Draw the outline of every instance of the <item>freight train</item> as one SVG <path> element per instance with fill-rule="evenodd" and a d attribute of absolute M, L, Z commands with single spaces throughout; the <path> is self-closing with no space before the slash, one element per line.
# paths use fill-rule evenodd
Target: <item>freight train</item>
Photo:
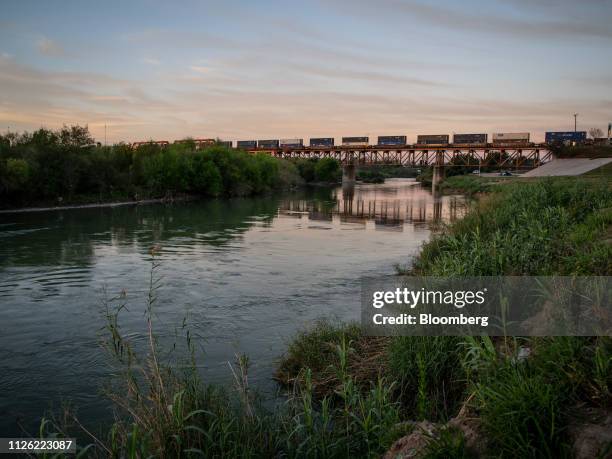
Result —
<path fill-rule="evenodd" d="M 408 147 L 415 148 L 438 147 L 472 147 L 476 148 L 493 147 L 525 147 L 532 146 L 529 132 L 509 132 L 505 133 L 493 133 L 490 144 L 488 134 L 482 133 L 453 134 L 452 143 L 448 134 L 440 134 L 418 135 L 415 144 L 408 143 L 407 135 L 377 136 L 376 143 L 370 144 L 370 136 L 361 136 L 341 137 L 341 147 Z M 308 146 L 304 144 L 304 139 L 298 138 L 255 140 L 239 140 L 235 143 L 235 148 L 247 150 L 262 150 L 316 148 L 336 148 L 334 137 L 310 138 Z M 545 144 L 549 145 L 562 144 L 579 144 L 587 142 L 586 131 L 546 131 L 545 136 Z M 216 144 L 232 148 L 234 145 L 233 141 L 223 141 L 212 139 L 190 139 L 174 142 L 179 143 L 193 141 L 199 149 Z M 161 142 L 137 142 L 131 145 L 137 147 L 144 144 L 155 143 L 164 146 L 170 143 L 166 141 Z"/>

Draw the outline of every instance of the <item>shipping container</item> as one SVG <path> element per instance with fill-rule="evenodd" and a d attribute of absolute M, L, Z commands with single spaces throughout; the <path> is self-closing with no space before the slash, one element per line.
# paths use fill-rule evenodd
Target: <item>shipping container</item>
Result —
<path fill-rule="evenodd" d="M 586 131 L 550 131 L 545 133 L 545 142 L 549 144 L 558 143 L 581 143 L 586 141 L 587 135 Z"/>
<path fill-rule="evenodd" d="M 369 143 L 369 137 L 342 137 L 342 145 L 349 146 L 367 146 Z"/>
<path fill-rule="evenodd" d="M 228 148 L 232 148 L 233 144 L 232 145 L 232 141 L 225 141 L 219 140 L 218 142 L 217 140 L 217 145 L 222 146 Z"/>
<path fill-rule="evenodd" d="M 279 146 L 279 140 L 258 140 L 257 143 L 257 147 L 260 148 L 278 148 Z"/>
<path fill-rule="evenodd" d="M 493 144 L 524 144 L 529 143 L 530 133 L 526 132 L 521 133 L 493 133 Z"/>
<path fill-rule="evenodd" d="M 299 148 L 303 147 L 303 139 L 280 139 L 280 146 L 283 147 L 295 148 Z"/>
<path fill-rule="evenodd" d="M 310 147 L 333 147 L 334 145 L 334 138 L 310 138 L 310 139 L 309 143 Z"/>
<path fill-rule="evenodd" d="M 237 141 L 237 148 L 242 149 L 252 149 L 257 148 L 257 141 L 255 140 L 245 140 L 241 141 Z"/>
<path fill-rule="evenodd" d="M 460 145 L 467 145 L 465 144 L 474 145 L 479 145 L 486 144 L 488 139 L 488 134 L 453 134 L 453 144 Z"/>
<path fill-rule="evenodd" d="M 381 146 L 391 146 L 406 145 L 407 137 L 405 136 L 378 136 L 378 140 L 377 144 Z"/>
<path fill-rule="evenodd" d="M 417 144 L 426 145 L 444 145 L 448 144 L 449 140 L 449 135 L 417 135 Z"/>

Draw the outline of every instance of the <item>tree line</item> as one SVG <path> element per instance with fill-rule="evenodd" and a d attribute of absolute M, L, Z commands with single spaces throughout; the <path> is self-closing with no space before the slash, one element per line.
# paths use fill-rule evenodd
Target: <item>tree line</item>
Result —
<path fill-rule="evenodd" d="M 75 202 L 94 202 L 127 199 L 140 199 L 189 194 L 205 196 L 245 196 L 291 187 L 310 182 L 336 182 L 340 176 L 340 164 L 332 159 L 286 161 L 262 153 L 252 154 L 218 145 L 199 150 L 191 139 L 164 147 L 153 144 L 142 145 L 135 149 L 124 143 L 106 147 L 95 142 L 86 126 L 65 126 L 59 130 L 41 129 L 20 134 L 8 133 L 0 137 L 0 206 L 7 207 Z"/>

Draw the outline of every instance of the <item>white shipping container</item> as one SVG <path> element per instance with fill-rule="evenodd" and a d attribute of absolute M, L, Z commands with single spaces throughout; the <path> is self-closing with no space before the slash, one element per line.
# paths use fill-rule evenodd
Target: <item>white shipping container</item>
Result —
<path fill-rule="evenodd" d="M 526 132 L 522 133 L 493 133 L 493 142 L 500 141 L 524 141 L 528 142 L 530 137 L 530 132 Z"/>
<path fill-rule="evenodd" d="M 290 146 L 303 145 L 303 139 L 300 139 L 295 138 L 291 139 L 280 139 L 280 145 L 283 146 Z"/>

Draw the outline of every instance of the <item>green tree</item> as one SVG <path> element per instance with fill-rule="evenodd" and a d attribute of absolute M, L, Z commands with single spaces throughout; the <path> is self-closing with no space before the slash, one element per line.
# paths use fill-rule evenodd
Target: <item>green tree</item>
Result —
<path fill-rule="evenodd" d="M 341 173 L 340 163 L 336 160 L 332 158 L 322 158 L 316 163 L 315 168 L 315 176 L 317 181 L 326 182 L 335 182 L 339 180 Z"/>
<path fill-rule="evenodd" d="M 0 163 L 0 186 L 4 193 L 18 193 L 25 192 L 30 178 L 30 169 L 26 160 L 10 158 L 4 162 Z"/>
<path fill-rule="evenodd" d="M 221 194 L 223 190 L 223 183 L 221 174 L 213 161 L 209 160 L 202 154 L 198 154 L 193 157 L 192 176 L 190 183 L 191 191 L 211 196 L 217 196 Z"/>

